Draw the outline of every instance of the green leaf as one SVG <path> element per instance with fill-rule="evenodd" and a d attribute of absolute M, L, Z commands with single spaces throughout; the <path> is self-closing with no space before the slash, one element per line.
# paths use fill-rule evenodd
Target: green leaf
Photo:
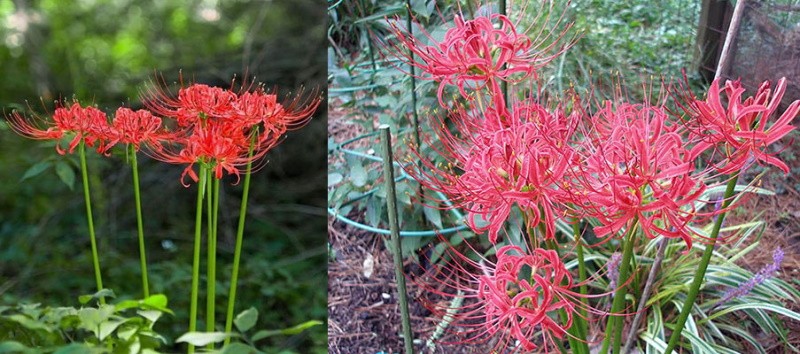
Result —
<path fill-rule="evenodd" d="M 82 295 L 78 297 L 79 302 L 83 305 L 84 305 L 91 301 L 92 300 L 98 299 L 101 297 L 110 297 L 114 299 L 115 295 L 113 291 L 109 289 L 103 289 L 93 294 L 83 295 Z"/>
<path fill-rule="evenodd" d="M 0 344 L 0 353 L 4 353 L 23 352 L 28 349 L 26 346 L 21 343 L 14 341 L 6 341 L 1 343 Z"/>
<path fill-rule="evenodd" d="M 62 162 L 58 162 L 55 166 L 55 171 L 58 176 L 64 184 L 68 186 L 70 190 L 74 190 L 75 178 L 75 173 L 72 167 L 68 163 Z"/>
<path fill-rule="evenodd" d="M 46 160 L 45 161 L 41 161 L 28 168 L 20 180 L 21 181 L 34 177 L 42 173 L 52 165 L 52 161 Z"/>
<path fill-rule="evenodd" d="M 256 323 L 258 319 L 258 310 L 252 307 L 238 314 L 234 320 L 234 323 L 240 332 L 245 332 L 252 328 Z"/>
<path fill-rule="evenodd" d="M 746 304 L 736 305 L 728 307 L 721 311 L 715 313 L 709 316 L 706 320 L 712 320 L 728 313 L 740 310 L 753 309 L 761 309 L 771 311 L 779 314 L 783 316 L 791 318 L 797 321 L 800 321 L 800 314 L 784 307 L 766 303 L 748 303 Z M 700 323 L 704 322 L 702 319 Z"/>
<path fill-rule="evenodd" d="M 48 332 L 54 331 L 48 326 L 43 323 L 33 320 L 23 315 L 19 314 L 16 314 L 5 317 L 6 318 L 15 322 L 16 322 L 26 328 L 33 330 L 40 330 L 38 329 L 44 330 Z"/>
<path fill-rule="evenodd" d="M 143 301 L 144 304 L 150 306 L 157 308 L 166 308 L 168 304 L 168 300 L 167 297 L 163 294 L 154 294 L 156 295 L 152 295 L 145 299 Z"/>
<path fill-rule="evenodd" d="M 365 204 L 366 204 L 365 217 L 368 224 L 374 227 L 378 227 L 382 219 L 383 211 L 383 206 L 384 204 L 382 199 L 375 197 L 370 197 Z"/>
<path fill-rule="evenodd" d="M 367 182 L 367 173 L 363 165 L 357 163 L 350 167 L 350 177 L 353 184 L 357 187 L 363 187 Z"/>
<path fill-rule="evenodd" d="M 222 349 L 221 354 L 248 354 L 259 353 L 259 351 L 252 347 L 243 343 L 233 343 L 226 346 Z"/>
<path fill-rule="evenodd" d="M 163 314 L 163 312 L 156 310 L 141 310 L 136 312 L 141 316 L 145 318 L 152 323 L 155 323 Z"/>
<path fill-rule="evenodd" d="M 423 212 L 428 221 L 435 225 L 437 228 L 442 229 L 443 227 L 441 219 L 441 213 L 438 207 L 430 206 L 423 206 Z"/>
<path fill-rule="evenodd" d="M 167 308 L 168 302 L 168 298 L 163 294 L 154 294 L 143 300 L 142 301 L 142 308 L 157 310 L 174 315 L 173 311 Z"/>
<path fill-rule="evenodd" d="M 251 339 L 255 342 L 256 341 L 272 336 L 279 335 L 293 335 L 298 334 L 309 328 L 319 325 L 323 324 L 323 322 L 316 320 L 311 320 L 286 329 L 276 330 L 262 330 L 253 335 Z"/>
<path fill-rule="evenodd" d="M 336 173 L 329 173 L 328 176 L 328 182 L 327 187 L 332 187 L 342 182 L 343 178 L 342 174 L 338 173 L 334 172 Z"/>
<path fill-rule="evenodd" d="M 191 344 L 195 346 L 204 346 L 211 343 L 217 343 L 221 342 L 230 337 L 236 336 L 235 334 L 220 332 L 188 332 L 177 339 L 175 343 L 187 343 Z"/>
<path fill-rule="evenodd" d="M 129 319 L 124 320 L 112 320 L 101 323 L 99 327 L 98 339 L 102 341 L 109 335 L 115 331 L 119 326 L 129 321 Z"/>
<path fill-rule="evenodd" d="M 93 353 L 97 353 L 98 351 L 89 346 L 82 344 L 70 344 L 70 345 L 60 348 L 54 351 L 53 354 L 80 354 Z"/>

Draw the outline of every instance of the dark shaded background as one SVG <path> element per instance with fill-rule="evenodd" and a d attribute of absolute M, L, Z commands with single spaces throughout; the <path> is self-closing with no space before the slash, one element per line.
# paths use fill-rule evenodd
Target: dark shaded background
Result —
<path fill-rule="evenodd" d="M 158 71 L 170 84 L 176 81 L 181 70 L 186 80 L 228 87 L 232 78 L 246 73 L 287 95 L 301 88 L 323 88 L 325 83 L 325 8 L 319 0 L 238 1 L 118 1 L 0 0 L 0 106 L 6 115 L 16 109 L 41 113 L 53 110 L 53 100 L 78 98 L 111 114 L 119 105 L 140 106 L 139 93 Z M 326 283 L 325 160 L 325 111 L 321 108 L 307 127 L 288 134 L 285 141 L 268 155 L 269 163 L 253 176 L 236 312 L 253 305 L 260 310 L 258 329 L 282 328 L 312 319 L 325 320 Z M 0 119 L 0 305 L 40 302 L 49 306 L 77 306 L 77 296 L 95 291 L 77 156 L 58 156 L 51 143 L 32 141 L 17 136 Z M 140 155 L 141 183 L 152 293 L 166 293 L 177 316 L 161 320 L 156 329 L 173 340 L 187 328 L 196 187 L 184 188 L 179 182 L 182 166 L 169 166 Z M 141 290 L 130 171 L 122 156 L 105 158 L 89 153 L 90 180 L 104 283 L 121 298 L 138 298 Z M 221 199 L 217 318 L 224 319 L 241 188 L 227 179 Z M 325 352 L 326 330 L 322 325 L 300 335 L 259 342 L 263 348 L 306 353 Z M 49 169 L 23 181 L 26 171 L 41 161 L 52 161 Z"/>

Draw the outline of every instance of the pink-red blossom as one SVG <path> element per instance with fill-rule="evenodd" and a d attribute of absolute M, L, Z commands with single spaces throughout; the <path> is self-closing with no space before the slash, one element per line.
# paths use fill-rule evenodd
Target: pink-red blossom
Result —
<path fill-rule="evenodd" d="M 761 84 L 754 96 L 744 98 L 745 89 L 741 85 L 740 81 L 726 81 L 723 90 L 719 85 L 719 78 L 710 85 L 706 100 L 692 98 L 687 108 L 691 118 L 687 123 L 698 141 L 691 150 L 690 156 L 693 158 L 710 149 L 714 149 L 722 154 L 723 160 L 713 162 L 717 172 L 724 174 L 729 174 L 747 167 L 753 162 L 761 162 L 775 166 L 788 174 L 789 168 L 785 163 L 768 152 L 768 146 L 776 142 L 795 128 L 790 122 L 800 113 L 800 100 L 792 102 L 785 111 L 773 121 L 773 116 L 776 115 L 787 85 L 785 78 L 781 78 L 773 92 L 768 81 Z M 725 99 L 721 96 L 724 91 Z"/>
<path fill-rule="evenodd" d="M 45 129 L 37 127 L 37 123 L 27 118 L 18 112 L 14 112 L 8 119 L 10 127 L 17 133 L 25 137 L 38 140 L 60 140 L 65 137 L 71 138 L 65 150 L 60 144 L 55 145 L 58 154 L 73 153 L 75 148 L 83 141 L 88 146 L 103 150 L 109 131 L 109 127 L 106 114 L 94 107 L 83 107 L 77 101 L 68 107 L 57 107 L 53 114 L 53 122 L 48 122 L 38 116 L 33 118 L 44 121 Z"/>

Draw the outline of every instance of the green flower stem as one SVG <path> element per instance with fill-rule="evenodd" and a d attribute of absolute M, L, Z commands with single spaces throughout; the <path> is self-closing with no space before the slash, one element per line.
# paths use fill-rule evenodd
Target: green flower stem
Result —
<path fill-rule="evenodd" d="M 196 324 L 198 301 L 200 257 L 201 247 L 202 219 L 202 212 L 205 186 L 207 182 L 207 174 L 204 167 L 202 167 L 199 176 L 196 213 L 194 245 L 193 257 L 192 276 L 192 288 L 190 308 L 190 317 L 189 332 L 196 332 Z M 195 349 L 193 345 L 189 344 L 188 349 L 188 353 L 194 353 Z"/>
<path fill-rule="evenodd" d="M 215 331 L 215 312 L 216 272 L 216 256 L 217 234 L 217 228 L 219 200 L 220 181 L 213 176 L 213 170 L 209 168 L 208 172 L 209 176 L 208 179 L 213 182 L 213 188 L 209 182 L 208 187 L 213 189 L 213 195 L 209 200 L 209 219 L 210 225 L 207 238 L 208 242 L 207 257 L 207 305 L 206 309 L 207 313 L 206 328 L 207 333 Z M 210 351 L 214 349 L 214 344 L 210 343 L 207 347 Z"/>
<path fill-rule="evenodd" d="M 581 295 L 581 301 L 584 307 L 579 309 L 579 319 L 577 320 L 582 336 L 583 341 L 587 339 L 588 331 L 588 313 L 587 309 L 589 305 L 588 300 L 586 297 L 588 293 L 587 287 L 585 282 L 587 277 L 581 236 L 580 224 L 579 220 L 575 220 L 572 226 L 576 248 L 576 255 L 578 263 L 578 271 L 579 291 Z M 588 344 L 584 342 L 587 350 L 586 351 L 588 354 Z"/>
<path fill-rule="evenodd" d="M 511 107 L 508 101 L 508 82 L 504 80 L 501 80 L 501 89 L 504 101 L 507 107 Z M 507 15 L 507 7 L 506 0 L 500 0 L 498 5 L 499 9 L 499 14 L 505 16 Z M 502 69 L 506 69 L 506 65 L 502 65 Z"/>
<path fill-rule="evenodd" d="M 81 167 L 81 171 L 84 193 L 87 220 L 90 237 L 92 255 L 96 284 L 98 292 L 102 290 L 103 286 L 98 254 L 96 238 L 94 227 L 91 204 L 90 191 L 88 179 L 85 146 L 85 141 L 81 140 L 79 147 L 79 151 Z M 101 295 L 99 299 L 100 304 L 105 305 L 105 299 Z"/>
<path fill-rule="evenodd" d="M 243 241 L 243 237 L 249 192 L 250 184 L 250 180 L 252 169 L 252 158 L 254 151 L 255 134 L 250 146 L 248 162 L 244 179 L 243 194 L 241 203 L 234 255 L 232 275 L 228 299 L 228 304 L 226 316 L 225 332 L 229 334 L 232 330 L 234 312 L 240 260 Z M 227 337 L 224 342 L 224 346 L 230 343 L 230 337 Z"/>
<path fill-rule="evenodd" d="M 412 112 L 414 136 L 414 142 L 417 149 L 422 150 L 419 128 L 419 121 L 417 105 L 416 80 L 415 69 L 413 64 L 409 64 L 409 75 L 411 82 L 411 95 Z M 406 22 L 409 35 L 413 37 L 412 14 L 411 0 L 406 0 L 407 14 Z M 409 47 L 408 51 L 410 62 L 414 62 L 415 58 L 413 50 Z M 420 191 L 422 191 L 420 186 Z"/>
<path fill-rule="evenodd" d="M 629 276 L 629 271 L 633 248 L 635 231 L 638 226 L 638 218 L 635 218 L 623 239 L 623 254 L 622 259 L 619 265 L 619 275 L 617 281 L 617 289 L 614 295 L 611 311 L 607 324 L 602 347 L 600 353 L 607 353 L 612 335 L 614 338 L 614 353 L 619 353 L 621 334 L 623 325 L 622 321 L 622 317 L 618 315 L 624 305 L 624 299 L 626 295 L 626 286 L 624 284 L 627 280 Z"/>
<path fill-rule="evenodd" d="M 688 317 L 691 312 L 692 307 L 701 287 L 705 274 L 713 252 L 716 241 L 726 214 L 725 210 L 731 203 L 738 177 L 738 172 L 731 175 L 726 187 L 721 208 L 723 212 L 718 215 L 715 221 L 710 237 L 710 243 L 705 245 L 705 249 L 686 298 L 677 320 L 666 349 L 664 353 L 670 353 L 676 347 L 681 336 L 682 331 Z"/>
<path fill-rule="evenodd" d="M 145 246 L 143 230 L 143 221 L 141 207 L 140 185 L 139 181 L 137 155 L 134 145 L 130 144 L 128 148 L 131 158 L 133 177 L 135 203 L 136 209 L 137 225 L 140 260 L 140 264 L 142 280 L 143 294 L 145 299 L 150 296 L 149 290 L 147 266 Z"/>

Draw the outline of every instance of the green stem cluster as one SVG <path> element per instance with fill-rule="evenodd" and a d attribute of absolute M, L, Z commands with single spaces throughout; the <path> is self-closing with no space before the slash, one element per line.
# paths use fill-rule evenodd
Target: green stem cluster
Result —
<path fill-rule="evenodd" d="M 200 261 L 201 243 L 202 221 L 202 216 L 204 193 L 207 182 L 206 180 L 208 175 L 202 166 L 199 176 L 196 211 L 194 244 L 192 272 L 192 286 L 190 308 L 190 315 L 189 332 L 196 331 L 197 312 L 199 292 L 199 275 Z M 189 344 L 188 349 L 188 353 L 194 353 L 195 349 L 193 344 Z"/>
<path fill-rule="evenodd" d="M 206 321 L 206 332 L 213 332 L 215 328 L 216 283 L 216 257 L 218 214 L 219 203 L 220 181 L 213 176 L 213 170 L 209 168 L 207 172 L 208 174 L 208 180 L 213 182 L 207 184 L 209 193 L 208 206 L 208 223 L 207 242 L 208 246 L 207 251 L 207 268 Z M 207 347 L 210 351 L 214 349 L 214 343 L 210 343 Z"/>

